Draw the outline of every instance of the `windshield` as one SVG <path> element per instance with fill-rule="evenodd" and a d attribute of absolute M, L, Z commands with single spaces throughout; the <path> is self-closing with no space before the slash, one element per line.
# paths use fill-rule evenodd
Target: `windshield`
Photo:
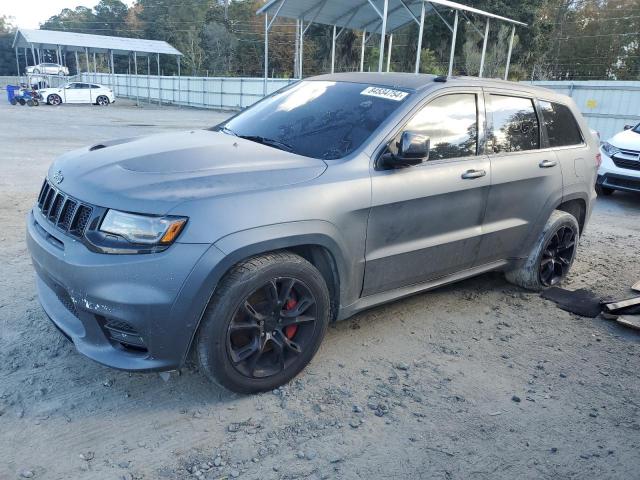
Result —
<path fill-rule="evenodd" d="M 339 159 L 356 150 L 406 99 L 408 92 L 358 83 L 319 81 L 301 81 L 267 98 L 216 128 L 217 130 L 305 156 L 328 160 Z"/>

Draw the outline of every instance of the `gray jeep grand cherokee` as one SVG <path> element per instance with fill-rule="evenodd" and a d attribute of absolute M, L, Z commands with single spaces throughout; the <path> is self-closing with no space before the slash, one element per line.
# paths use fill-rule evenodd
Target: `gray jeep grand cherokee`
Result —
<path fill-rule="evenodd" d="M 593 203 L 598 145 L 570 98 L 522 84 L 474 78 L 444 78 L 427 75 L 358 73 L 329 75 L 306 79 L 277 92 L 216 127 L 206 130 L 109 141 L 63 155 L 53 163 L 28 219 L 27 240 L 37 274 L 38 296 L 48 316 L 83 354 L 105 365 L 126 370 L 170 370 L 181 366 L 192 351 L 207 377 L 239 393 L 262 391 L 284 384 L 300 372 L 316 353 L 329 323 L 373 306 L 491 270 L 503 270 L 510 281 L 527 288 L 541 289 L 561 282 L 569 270 Z"/>

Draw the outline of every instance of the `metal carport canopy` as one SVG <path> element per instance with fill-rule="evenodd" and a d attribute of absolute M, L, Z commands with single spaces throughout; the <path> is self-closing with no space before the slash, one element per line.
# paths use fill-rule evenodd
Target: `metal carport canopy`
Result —
<path fill-rule="evenodd" d="M 270 0 L 256 12 L 260 14 L 268 13 L 273 16 L 279 8 L 278 16 L 293 19 L 300 19 L 328 25 L 334 25 L 351 29 L 372 31 L 381 29 L 381 16 L 376 10 L 383 12 L 384 0 L 286 0 L 280 9 L 281 0 Z M 422 0 L 389 0 L 386 32 L 391 33 L 420 17 Z M 456 2 L 445 0 L 424 0 L 433 9 L 437 5 L 486 17 L 526 27 L 525 23 L 473 8 Z"/>
<path fill-rule="evenodd" d="M 333 26 L 331 57 L 331 70 L 333 74 L 335 63 L 335 42 L 345 29 L 362 30 L 362 40 L 360 68 L 363 71 L 365 45 L 373 33 L 381 34 L 378 71 L 382 71 L 385 48 L 385 35 L 391 34 L 388 45 L 387 64 L 387 72 L 389 69 L 393 32 L 412 22 L 419 26 L 415 73 L 419 73 L 421 49 L 425 15 L 431 13 L 436 14 L 446 25 L 452 34 L 451 49 L 449 63 L 449 76 L 452 73 L 458 26 L 459 14 L 468 20 L 467 13 L 486 18 L 484 33 L 473 24 L 470 24 L 483 40 L 483 45 L 479 76 L 482 76 L 491 20 L 508 23 L 512 25 L 505 71 L 505 80 L 508 76 L 509 66 L 516 26 L 528 26 L 525 23 L 448 0 L 270 0 L 256 12 L 265 15 L 264 91 L 266 95 L 268 72 L 268 33 L 276 18 L 282 17 L 296 20 L 297 29 L 296 46 L 297 77 L 302 79 L 303 47 L 303 38 L 310 24 L 315 23 Z M 448 22 L 436 6 L 452 9 L 455 13 L 453 26 Z M 338 33 L 337 27 L 342 28 Z"/>
<path fill-rule="evenodd" d="M 84 51 L 88 48 L 90 52 L 103 53 L 111 51 L 117 54 L 128 54 L 133 51 L 142 54 L 154 54 L 183 55 L 180 51 L 164 41 L 141 39 L 59 31 L 28 29 L 19 29 L 16 33 L 13 44 L 13 48 L 37 48 L 55 50 L 62 46 L 69 51 Z"/>

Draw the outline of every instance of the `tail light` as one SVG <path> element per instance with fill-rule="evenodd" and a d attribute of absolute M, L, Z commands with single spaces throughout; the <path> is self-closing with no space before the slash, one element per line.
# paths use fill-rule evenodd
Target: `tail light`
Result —
<path fill-rule="evenodd" d="M 602 161 L 602 157 L 600 152 L 598 152 L 595 157 L 595 160 L 596 168 L 600 168 Z"/>

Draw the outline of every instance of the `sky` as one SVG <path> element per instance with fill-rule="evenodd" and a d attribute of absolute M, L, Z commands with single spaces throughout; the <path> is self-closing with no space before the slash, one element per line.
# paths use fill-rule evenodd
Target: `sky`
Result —
<path fill-rule="evenodd" d="M 39 24 L 42 23 L 52 16 L 59 13 L 64 8 L 69 8 L 73 9 L 77 6 L 85 6 L 91 8 L 97 4 L 100 0 L 31 0 L 25 3 L 15 0 L 0 0 L 0 15 L 5 15 L 13 17 L 12 23 L 20 28 L 35 29 L 39 28 Z M 129 5 L 134 4 L 134 0 L 122 0 Z"/>

